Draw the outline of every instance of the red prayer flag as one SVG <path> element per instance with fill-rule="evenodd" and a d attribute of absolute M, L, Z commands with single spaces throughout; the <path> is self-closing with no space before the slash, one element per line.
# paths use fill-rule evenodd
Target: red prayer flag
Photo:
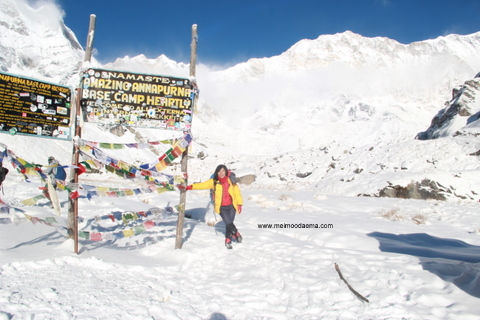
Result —
<path fill-rule="evenodd" d="M 178 146 L 176 147 L 172 150 L 172 154 L 173 154 L 175 158 L 179 157 L 182 153 L 181 149 Z"/>
<path fill-rule="evenodd" d="M 100 233 L 91 233 L 90 238 L 90 240 L 95 241 L 101 241 L 102 239 L 102 234 Z"/>
<path fill-rule="evenodd" d="M 148 220 L 150 221 L 146 221 L 144 224 L 144 227 L 147 229 L 153 228 L 155 225 L 155 224 L 152 220 Z"/>
<path fill-rule="evenodd" d="M 86 172 L 86 168 L 81 164 L 80 163 L 76 165 L 80 168 L 76 169 L 78 170 L 78 175 L 82 175 L 81 174 Z"/>

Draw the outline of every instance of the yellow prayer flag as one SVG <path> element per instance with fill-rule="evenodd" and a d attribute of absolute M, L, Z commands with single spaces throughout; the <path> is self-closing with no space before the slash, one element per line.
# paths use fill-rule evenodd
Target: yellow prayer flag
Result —
<path fill-rule="evenodd" d="M 35 205 L 36 201 L 32 198 L 24 200 L 23 199 L 22 204 L 29 206 Z"/>
<path fill-rule="evenodd" d="M 156 191 L 160 194 L 168 191 L 168 189 L 164 187 L 157 187 Z"/>
<path fill-rule="evenodd" d="M 91 159 L 90 159 L 86 161 L 90 166 L 93 166 L 99 168 L 99 166 L 97 162 Z"/>
<path fill-rule="evenodd" d="M 155 166 L 155 167 L 159 172 L 163 170 L 167 167 L 165 161 L 163 160 L 159 161 Z"/>
<path fill-rule="evenodd" d="M 185 183 L 185 179 L 184 177 L 180 175 L 176 175 L 175 177 L 174 175 L 174 180 L 175 184 L 181 184 Z"/>
<path fill-rule="evenodd" d="M 119 160 L 118 165 L 119 168 L 129 172 L 130 170 L 130 166 L 126 163 L 122 161 L 120 161 Z"/>
<path fill-rule="evenodd" d="M 133 190 L 129 189 L 128 190 L 124 190 L 125 195 L 130 196 L 134 195 L 135 193 Z"/>
<path fill-rule="evenodd" d="M 87 153 L 92 149 L 90 146 L 80 146 L 79 149 L 84 152 Z"/>
<path fill-rule="evenodd" d="M 133 229 L 129 229 L 127 230 L 123 230 L 124 237 L 130 237 L 134 235 L 135 233 Z"/>
<path fill-rule="evenodd" d="M 36 170 L 34 169 L 36 168 L 25 168 L 25 174 L 30 175 L 38 175 L 38 171 Z"/>

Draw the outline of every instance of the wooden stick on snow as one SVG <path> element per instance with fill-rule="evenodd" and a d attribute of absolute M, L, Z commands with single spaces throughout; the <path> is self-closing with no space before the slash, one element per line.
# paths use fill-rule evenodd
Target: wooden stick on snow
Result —
<path fill-rule="evenodd" d="M 355 295 L 356 296 L 361 300 L 366 301 L 368 304 L 369 300 L 368 299 L 364 297 L 351 287 L 348 283 L 343 276 L 337 263 L 335 263 L 335 268 L 339 275 L 341 280 L 343 280 L 347 286 Z"/>

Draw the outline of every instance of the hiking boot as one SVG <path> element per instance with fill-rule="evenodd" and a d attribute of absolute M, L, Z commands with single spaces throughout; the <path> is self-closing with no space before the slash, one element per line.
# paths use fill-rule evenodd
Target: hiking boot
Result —
<path fill-rule="evenodd" d="M 229 238 L 225 238 L 225 245 L 227 249 L 231 249 L 233 248 L 232 244 L 232 240 Z"/>
<path fill-rule="evenodd" d="M 242 237 L 241 235 L 238 231 L 231 237 L 237 241 L 237 243 L 242 243 L 243 238 Z"/>

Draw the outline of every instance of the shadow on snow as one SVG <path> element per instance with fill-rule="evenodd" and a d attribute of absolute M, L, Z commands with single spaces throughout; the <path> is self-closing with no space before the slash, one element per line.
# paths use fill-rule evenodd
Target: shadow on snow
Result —
<path fill-rule="evenodd" d="M 404 254 L 420 257 L 420 263 L 424 269 L 438 276 L 443 280 L 455 284 L 458 288 L 475 297 L 480 298 L 480 247 L 471 245 L 459 240 L 434 237 L 424 233 L 410 234 L 403 234 L 399 235 L 379 232 L 373 232 L 367 235 L 379 241 L 379 247 L 382 252 L 388 252 Z"/>
<path fill-rule="evenodd" d="M 213 208 L 211 209 L 212 204 L 210 201 L 205 208 L 196 208 L 190 209 L 185 211 L 185 217 L 205 223 L 207 223 L 207 219 L 213 223 L 216 233 L 220 233 L 225 234 L 225 225 L 221 218 L 219 214 L 213 212 Z M 208 219 L 206 218 L 208 214 Z M 210 214 L 207 213 L 210 212 Z"/>
<path fill-rule="evenodd" d="M 96 241 L 84 239 L 79 239 L 79 244 L 81 244 L 80 254 L 86 251 L 92 251 L 101 248 L 108 248 L 114 250 L 137 250 L 159 242 L 165 241 L 167 239 L 176 237 L 177 219 L 176 214 L 173 219 L 166 219 L 157 225 L 155 230 L 147 230 L 140 234 L 128 238 L 113 239 L 100 241 Z M 205 223 L 207 214 L 210 208 L 210 202 L 206 208 L 196 208 L 190 209 L 185 212 L 184 234 L 183 241 L 188 241 L 196 225 L 200 222 Z M 49 245 L 59 245 L 65 241 L 66 237 L 57 231 L 56 231 L 16 245 L 6 250 L 16 249 L 23 246 L 27 246 L 45 242 Z M 95 232 L 111 233 L 123 230 L 128 226 L 120 221 L 107 226 L 99 224 L 97 218 L 93 218 L 86 221 L 82 229 L 90 229 Z M 218 221 L 215 225 L 215 231 L 220 232 L 224 234 L 225 225 L 218 215 Z M 116 211 L 109 214 L 121 214 L 121 212 Z M 216 214 L 212 212 L 212 220 Z M 119 244 L 119 240 L 123 239 Z"/>

